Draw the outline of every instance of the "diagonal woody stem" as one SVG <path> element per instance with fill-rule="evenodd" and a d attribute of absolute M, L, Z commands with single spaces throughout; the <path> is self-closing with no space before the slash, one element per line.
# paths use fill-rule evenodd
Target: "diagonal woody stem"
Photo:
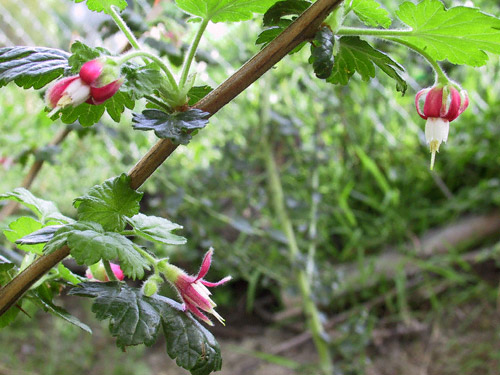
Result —
<path fill-rule="evenodd" d="M 194 106 L 213 115 L 238 95 L 270 69 L 298 45 L 302 42 L 312 39 L 322 22 L 336 6 L 340 4 L 343 0 L 318 0 L 298 18 L 273 41 L 245 64 L 241 68 L 218 87 Z M 69 248 L 65 246 L 52 253 L 39 258 L 0 290 L 0 315 L 7 311 L 38 279 L 69 254 Z M 129 172 L 131 180 L 131 188 L 138 189 L 169 156 L 178 147 L 169 140 L 165 139 L 157 142 L 148 152 Z"/>

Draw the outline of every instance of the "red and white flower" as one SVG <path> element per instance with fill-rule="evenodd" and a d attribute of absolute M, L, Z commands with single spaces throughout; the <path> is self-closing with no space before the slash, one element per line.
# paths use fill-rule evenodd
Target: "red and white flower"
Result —
<path fill-rule="evenodd" d="M 431 158 L 431 170 L 433 169 L 435 158 L 435 153 L 439 151 L 440 144 L 447 141 L 449 130 L 449 123 L 454 120 L 468 107 L 469 101 L 467 93 L 465 90 L 458 91 L 456 88 L 450 85 L 442 86 L 438 85 L 431 88 L 426 88 L 418 92 L 415 99 L 415 103 L 418 114 L 423 118 L 427 120 L 425 130 L 426 141 L 430 144 Z M 422 100 L 424 102 L 423 111 L 421 107 Z"/>
<path fill-rule="evenodd" d="M 97 105 L 101 104 L 113 96 L 118 90 L 123 82 L 123 79 L 114 79 L 115 77 L 110 78 L 113 73 L 106 73 L 106 66 L 104 62 L 98 59 L 87 62 L 82 66 L 78 75 L 64 78 L 53 83 L 48 89 L 45 96 L 46 105 L 54 110 L 48 115 L 51 116 L 61 109 L 70 106 L 75 107 L 85 102 L 93 105 Z"/>

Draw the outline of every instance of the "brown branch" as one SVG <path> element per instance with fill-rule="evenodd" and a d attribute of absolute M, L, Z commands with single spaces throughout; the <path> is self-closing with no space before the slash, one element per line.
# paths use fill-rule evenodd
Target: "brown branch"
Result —
<path fill-rule="evenodd" d="M 21 187 L 29 189 L 40 171 L 44 163 L 44 160 L 36 160 L 33 164 L 22 182 Z M 2 221 L 9 216 L 16 212 L 19 207 L 19 203 L 16 201 L 9 201 L 0 211 L 0 221 Z M 57 133 L 56 135 L 48 145 L 49 146 L 56 146 L 63 142 L 64 140 L 71 131 L 71 127 L 66 127 Z"/>
<path fill-rule="evenodd" d="M 245 64 L 235 73 L 218 87 L 199 102 L 195 107 L 204 110 L 212 115 L 232 100 L 282 59 L 299 44 L 314 37 L 317 30 L 327 16 L 343 0 L 318 0 L 273 41 Z M 0 291 L 0 315 L 9 309 L 29 288 L 55 265 L 69 254 L 69 249 L 65 246 L 51 254 L 40 257 L 4 287 Z M 169 156 L 178 147 L 169 140 L 159 140 L 148 152 L 130 171 L 131 185 L 133 189 L 138 189 Z"/>

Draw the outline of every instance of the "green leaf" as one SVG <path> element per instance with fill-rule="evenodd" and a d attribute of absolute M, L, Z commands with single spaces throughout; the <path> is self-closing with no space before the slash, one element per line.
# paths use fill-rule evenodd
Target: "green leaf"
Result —
<path fill-rule="evenodd" d="M 120 122 L 121 115 L 125 110 L 127 108 L 132 110 L 135 106 L 135 102 L 132 98 L 130 93 L 126 93 L 121 90 L 114 95 L 109 99 L 102 104 L 105 106 L 107 112 L 110 116 L 115 122 Z"/>
<path fill-rule="evenodd" d="M 5 230 L 4 233 L 5 237 L 11 242 L 16 243 L 20 239 L 42 228 L 42 224 L 36 220 L 30 217 L 20 217 L 15 221 L 9 224 L 9 229 Z M 41 255 L 43 251 L 43 244 L 17 244 L 17 247 L 22 250 L 27 252 L 31 252 L 36 254 Z"/>
<path fill-rule="evenodd" d="M 181 226 L 161 217 L 142 215 L 144 214 L 138 214 L 127 220 L 134 230 L 135 234 L 148 240 L 163 244 L 179 245 L 184 244 L 187 242 L 186 238 L 171 233 L 172 230 L 184 228 Z"/>
<path fill-rule="evenodd" d="M 4 328 L 15 320 L 19 312 L 21 311 L 19 303 L 9 308 L 6 312 L 1 315 L 0 316 L 0 329 Z"/>
<path fill-rule="evenodd" d="M 208 122 L 207 117 L 209 114 L 198 109 L 190 109 L 186 111 L 169 114 L 159 110 L 152 109 L 145 110 L 140 114 L 133 114 L 133 128 L 139 130 L 153 130 L 158 138 L 170 138 L 174 143 L 183 144 L 188 144 L 192 137 L 188 132 L 205 127 Z"/>
<path fill-rule="evenodd" d="M 220 371 L 222 364 L 222 360 L 219 346 L 212 334 L 190 315 L 170 309 L 162 315 L 163 329 L 166 340 L 167 352 L 170 357 L 176 360 L 177 365 L 188 370 L 194 375 L 207 375 L 215 371 Z"/>
<path fill-rule="evenodd" d="M 316 34 L 314 41 L 311 44 L 311 55 L 308 62 L 312 64 L 315 73 L 318 78 L 325 79 L 331 75 L 334 62 L 333 52 L 335 40 L 335 37 L 332 31 L 329 27 L 322 27 Z"/>
<path fill-rule="evenodd" d="M 489 58 L 485 52 L 500 54 L 500 19 L 494 17 L 481 12 L 479 9 L 459 6 L 446 10 L 441 1 L 437 0 L 425 0 L 416 5 L 410 2 L 404 2 L 396 13 L 400 20 L 411 27 L 411 31 L 397 38 L 408 42 L 425 51 L 433 58 L 438 61 L 446 59 L 453 64 L 465 64 L 473 66 L 483 66 Z"/>
<path fill-rule="evenodd" d="M 178 6 L 185 11 L 195 16 L 210 20 L 215 23 L 218 22 L 237 22 L 251 19 L 253 17 L 253 13 L 263 13 L 277 1 L 275 0 L 175 0 Z"/>
<path fill-rule="evenodd" d="M 167 350 L 170 357 L 176 360 L 178 365 L 188 370 L 194 375 L 207 375 L 214 371 L 220 370 L 222 362 L 219 346 L 212 334 L 190 315 L 183 311 L 182 305 L 157 294 L 147 298 L 140 289 L 130 287 L 123 283 L 114 282 L 100 283 L 84 282 L 69 291 L 69 295 L 74 295 L 95 298 L 92 309 L 98 320 L 109 319 L 109 326 L 112 336 L 117 337 L 117 345 L 123 348 L 127 346 L 143 344 L 150 346 L 154 344 L 158 335 L 161 323 L 166 340 Z"/>
<path fill-rule="evenodd" d="M 0 200 L 8 199 L 17 201 L 33 211 L 36 214 L 43 224 L 47 223 L 51 221 L 56 221 L 62 223 L 69 223 L 74 221 L 74 220 L 61 214 L 56 206 L 53 202 L 41 199 L 36 197 L 29 191 L 23 188 L 17 188 L 10 192 L 0 195 Z"/>
<path fill-rule="evenodd" d="M 165 79 L 159 71 L 146 66 L 141 67 L 137 67 L 129 65 L 122 68 L 122 73 L 126 79 L 120 90 L 128 93 L 133 100 L 139 99 L 147 95 L 152 95 L 161 86 L 161 82 Z"/>
<path fill-rule="evenodd" d="M 287 27 L 307 9 L 313 3 L 303 0 L 286 0 L 284 1 L 280 1 L 276 3 L 265 12 L 263 19 L 263 25 L 269 27 L 260 33 L 256 41 L 257 45 L 262 44 L 262 47 L 264 47 L 281 34 L 286 27 Z M 288 54 L 292 54 L 298 52 L 306 44 L 303 41 Z"/>
<path fill-rule="evenodd" d="M 147 263 L 137 251 L 131 241 L 123 235 L 113 232 L 106 232 L 99 223 L 91 222 L 83 222 L 68 225 L 58 230 L 50 241 L 46 244 L 44 249 L 48 253 L 52 252 L 66 244 L 71 250 L 71 254 L 78 264 L 84 264 L 89 266 L 96 263 L 101 259 L 110 261 L 118 258 L 124 274 L 134 279 L 143 277 L 144 273 L 144 268 L 148 268 Z"/>
<path fill-rule="evenodd" d="M 125 173 L 117 177 L 106 180 L 103 184 L 92 187 L 86 195 L 75 199 L 73 204 L 78 211 L 78 216 L 79 220 L 85 220 L 97 222 L 102 225 L 105 230 L 118 232 L 124 230 L 126 223 L 125 217 L 131 217 L 139 212 L 139 203 L 143 194 L 136 191 L 130 188 L 130 178 Z"/>
<path fill-rule="evenodd" d="M 38 292 L 40 288 L 30 292 L 36 297 L 32 300 L 45 311 L 50 313 L 76 326 L 90 334 L 92 334 L 92 330 L 87 325 L 82 322 L 77 318 L 69 313 L 68 311 L 61 307 L 56 305 L 48 298 L 42 293 Z"/>
<path fill-rule="evenodd" d="M 271 26 L 275 26 L 286 27 L 295 19 L 307 9 L 311 6 L 311 2 L 303 0 L 286 0 L 277 2 L 266 11 L 263 18 L 263 25 L 267 27 Z"/>
<path fill-rule="evenodd" d="M 75 285 L 79 284 L 82 280 L 83 278 L 77 275 L 72 272 L 60 262 L 57 267 L 60 277 L 74 285 Z"/>
<path fill-rule="evenodd" d="M 329 83 L 346 85 L 353 74 L 357 71 L 363 80 L 367 81 L 375 76 L 375 64 L 385 73 L 396 81 L 397 90 L 405 93 L 407 86 L 406 81 L 399 75 L 398 70 L 403 72 L 403 67 L 393 60 L 387 55 L 375 49 L 366 42 L 357 37 L 343 37 L 338 40 L 340 46 L 334 60 L 333 72 L 327 79 Z"/>
<path fill-rule="evenodd" d="M 369 26 L 381 26 L 387 28 L 391 25 L 392 21 L 388 11 L 381 7 L 381 6 L 377 1 L 373 0 L 352 0 L 351 8 L 363 23 Z"/>
<path fill-rule="evenodd" d="M 86 0 L 86 1 L 86 4 L 89 10 L 99 12 L 103 12 L 111 15 L 110 6 L 114 6 L 118 7 L 121 12 L 128 6 L 126 0 Z M 83 2 L 84 0 L 72 0 L 78 3 Z"/>
<path fill-rule="evenodd" d="M 75 41 L 71 46 L 70 51 L 71 49 L 72 55 L 68 58 L 68 62 L 71 67 L 72 72 L 76 74 L 86 62 L 98 58 L 102 56 L 110 56 L 111 54 L 108 50 L 102 47 L 98 47 L 94 48 L 86 45 L 79 41 Z"/>
<path fill-rule="evenodd" d="M 0 87 L 4 86 L 13 80 L 17 85 L 26 89 L 32 87 L 36 89 L 40 89 L 63 74 L 68 68 L 68 59 L 69 55 L 67 52 L 57 49 L 37 47 L 30 47 L 16 46 L 14 47 L 8 47 L 0 48 Z"/>
<path fill-rule="evenodd" d="M 110 319 L 109 329 L 113 337 L 117 337 L 117 345 L 123 348 L 127 346 L 142 344 L 150 346 L 155 343 L 159 330 L 163 311 L 169 309 L 181 309 L 181 305 L 171 301 L 172 306 L 157 298 L 144 296 L 140 289 L 130 287 L 123 283 L 113 282 L 84 282 L 69 291 L 69 295 L 74 295 L 95 298 L 92 309 L 98 320 Z"/>
<path fill-rule="evenodd" d="M 98 122 L 104 113 L 105 109 L 104 104 L 98 105 L 91 105 L 86 103 L 82 103 L 76 107 L 69 106 L 64 108 L 58 113 L 54 114 L 51 118 L 52 120 L 56 120 L 60 117 L 61 121 L 66 124 L 71 124 L 77 121 L 84 127 L 87 127 L 93 125 Z"/>
<path fill-rule="evenodd" d="M 202 86 L 195 86 L 191 88 L 187 94 L 189 98 L 188 105 L 191 106 L 195 105 L 197 103 L 203 98 L 207 95 L 213 90 L 210 86 L 206 85 Z"/>

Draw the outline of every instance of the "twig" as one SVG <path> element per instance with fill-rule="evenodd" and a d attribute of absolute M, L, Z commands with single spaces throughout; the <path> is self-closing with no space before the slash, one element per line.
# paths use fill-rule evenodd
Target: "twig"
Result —
<path fill-rule="evenodd" d="M 318 0 L 273 41 L 245 64 L 234 74 L 199 102 L 195 107 L 203 110 L 213 115 L 264 74 L 298 45 L 302 42 L 313 38 L 319 26 L 329 14 L 343 0 Z M 35 282 L 69 254 L 69 248 L 65 246 L 50 254 L 39 258 L 0 290 L 0 315 L 7 311 Z M 151 149 L 130 171 L 131 185 L 133 189 L 138 189 L 169 156 L 178 147 L 169 140 L 160 140 Z"/>

